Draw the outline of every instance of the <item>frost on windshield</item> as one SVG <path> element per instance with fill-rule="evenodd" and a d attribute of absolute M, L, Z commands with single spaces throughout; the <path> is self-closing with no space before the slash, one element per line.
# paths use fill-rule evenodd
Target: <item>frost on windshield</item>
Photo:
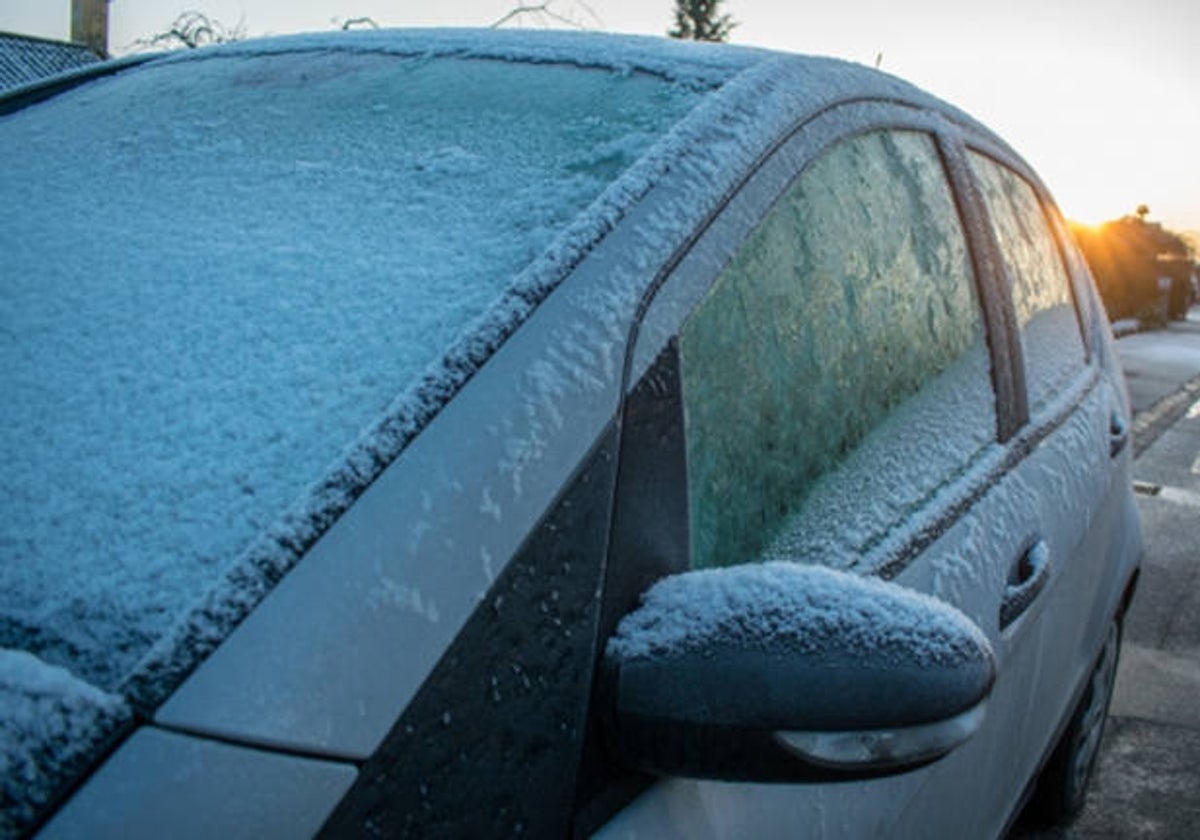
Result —
<path fill-rule="evenodd" d="M 85 86 L 0 120 L 0 146 L 13 162 L 0 185 L 0 362 L 3 391 L 0 491 L 0 645 L 26 649 L 107 690 L 118 690 L 155 642 L 248 551 L 273 580 L 403 445 L 579 255 L 556 244 L 577 217 L 698 100 L 702 86 L 672 83 L 646 73 L 585 70 L 575 66 L 326 51 L 261 55 L 217 52 L 206 58 L 172 59 Z M 539 285 L 518 289 L 513 280 L 549 253 Z"/>
<path fill-rule="evenodd" d="M 0 649 L 0 789 L 3 793 L 3 807 L 0 811 L 0 837 L 16 836 L 73 774 L 87 767 L 97 749 L 112 741 L 115 734 L 131 720 L 131 712 L 123 700 L 79 680 L 62 668 L 50 666 L 27 652 Z"/>

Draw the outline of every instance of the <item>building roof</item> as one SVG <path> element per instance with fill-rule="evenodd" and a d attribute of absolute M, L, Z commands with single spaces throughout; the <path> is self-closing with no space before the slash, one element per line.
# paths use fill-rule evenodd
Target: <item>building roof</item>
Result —
<path fill-rule="evenodd" d="M 86 46 L 5 32 L 0 32 L 0 92 L 100 61 L 100 57 Z"/>

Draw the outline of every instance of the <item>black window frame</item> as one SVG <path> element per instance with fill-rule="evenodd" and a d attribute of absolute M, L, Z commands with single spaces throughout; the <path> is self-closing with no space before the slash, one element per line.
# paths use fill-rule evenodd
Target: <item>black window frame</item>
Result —
<path fill-rule="evenodd" d="M 1074 251 L 1057 206 L 1042 181 L 1023 159 L 1000 141 L 977 131 L 961 130 L 951 140 L 960 159 L 963 197 L 978 221 L 980 250 L 989 253 L 989 283 L 995 290 L 1005 312 L 1009 366 L 1019 387 L 1012 434 L 1002 441 L 1008 446 L 1003 469 L 1009 471 L 1044 440 L 1064 424 L 1085 401 L 1103 377 L 1100 365 L 1102 336 L 1098 326 L 1095 302 L 1085 261 Z M 969 153 L 981 155 L 1008 169 L 1031 187 L 1037 200 L 1048 231 L 1068 279 L 1084 354 L 1082 367 L 1069 380 L 1060 397 L 1052 402 L 1052 408 L 1035 418 L 1030 415 L 1025 377 L 1026 365 L 1015 313 L 1015 306 L 1005 273 L 1003 259 L 981 190 L 969 163 Z"/>
<path fill-rule="evenodd" d="M 1044 184 L 1022 159 L 1006 149 L 983 138 L 970 137 L 963 144 L 963 154 L 975 153 L 1008 170 L 1031 188 L 1038 202 L 1040 211 L 1068 282 L 1084 352 L 1084 366 L 1089 367 L 1094 364 L 1096 355 L 1097 329 L 1084 304 L 1088 297 L 1086 290 L 1089 280 L 1082 274 L 1085 267 L 1081 257 L 1077 260 L 1060 211 Z M 990 218 L 976 179 L 968 163 L 969 189 L 976 193 L 985 222 Z M 1000 258 L 1000 250 L 989 221 L 984 233 Z M 1015 348 L 1019 357 L 1023 355 L 1019 341 Z M 1001 277 L 1000 286 L 1005 285 Z M 1023 356 L 1020 361 L 1024 369 Z"/>

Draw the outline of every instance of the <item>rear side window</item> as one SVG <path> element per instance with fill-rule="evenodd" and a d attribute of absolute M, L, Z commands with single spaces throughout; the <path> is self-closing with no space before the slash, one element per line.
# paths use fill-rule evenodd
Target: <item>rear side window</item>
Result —
<path fill-rule="evenodd" d="M 995 234 L 1000 245 L 1017 316 L 1026 366 L 1030 408 L 1035 411 L 1047 403 L 1084 363 L 1084 346 L 1069 280 L 1061 255 L 1035 191 L 1025 180 L 1007 168 L 980 154 L 972 153 L 971 163 L 981 187 Z"/>
<path fill-rule="evenodd" d="M 686 432 L 692 557 L 695 566 L 729 565 L 771 555 L 847 565 L 968 463 L 994 437 L 995 417 L 987 355 L 966 244 L 933 138 L 909 131 L 861 135 L 829 149 L 796 180 L 724 271 L 680 332 L 680 355 Z"/>

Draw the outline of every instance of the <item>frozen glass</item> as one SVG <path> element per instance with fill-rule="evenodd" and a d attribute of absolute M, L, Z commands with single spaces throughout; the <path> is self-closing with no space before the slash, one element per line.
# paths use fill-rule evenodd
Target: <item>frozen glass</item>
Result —
<path fill-rule="evenodd" d="M 1038 198 L 1030 185 L 1010 170 L 982 155 L 973 152 L 971 162 L 982 189 L 995 233 L 1000 245 L 1014 300 L 1025 361 L 1030 409 L 1035 411 L 1052 398 L 1084 363 L 1084 348 L 1068 275 Z"/>
<path fill-rule="evenodd" d="M 680 339 L 687 445 L 693 559 L 696 566 L 728 565 L 760 557 L 769 544 L 782 540 L 793 555 L 816 546 L 838 544 L 842 552 L 864 549 L 923 500 L 993 438 L 995 419 L 987 361 L 968 252 L 936 148 L 929 137 L 915 133 L 874 133 L 839 144 L 812 164 L 778 202 L 684 325 Z M 806 509 L 823 511 L 819 520 L 804 517 Z"/>
<path fill-rule="evenodd" d="M 0 119 L 0 148 L 14 165 L 0 181 L 0 416 L 0 646 L 25 649 L 106 689 L 117 689 L 149 648 L 265 533 L 284 546 L 304 542 L 309 520 L 297 515 L 329 475 L 340 475 L 349 447 L 386 417 L 401 394 L 446 390 L 432 373 L 448 349 L 468 343 L 478 355 L 514 303 L 513 284 L 608 187 L 695 104 L 702 92 L 649 75 L 561 65 L 328 51 L 169 60 L 91 83 Z"/>

